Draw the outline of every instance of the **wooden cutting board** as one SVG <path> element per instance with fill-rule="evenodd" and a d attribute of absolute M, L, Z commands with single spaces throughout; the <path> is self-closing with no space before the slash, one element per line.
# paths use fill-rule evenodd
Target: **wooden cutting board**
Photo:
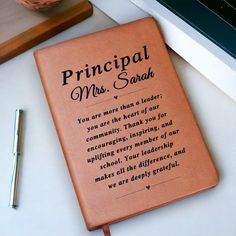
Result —
<path fill-rule="evenodd" d="M 22 53 L 32 47 L 44 41 L 60 32 L 81 21 L 92 15 L 93 11 L 92 6 L 87 0 L 64 0 L 57 6 L 44 12 L 36 12 L 28 9 L 18 4 L 13 0 L 0 0 L 0 64 Z"/>

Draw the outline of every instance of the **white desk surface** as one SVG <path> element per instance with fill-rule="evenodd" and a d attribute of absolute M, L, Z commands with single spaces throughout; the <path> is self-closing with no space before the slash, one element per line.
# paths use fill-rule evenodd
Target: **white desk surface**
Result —
<path fill-rule="evenodd" d="M 101 230 L 89 232 L 86 229 L 63 156 L 36 68 L 32 54 L 35 49 L 34 48 L 0 66 L 0 236 L 94 236 L 103 235 Z M 170 53 L 198 121 L 220 173 L 221 179 L 220 183 L 216 188 L 144 214 L 111 226 L 111 231 L 113 236 L 205 236 L 236 236 L 236 230 L 236 168 L 236 104 L 176 54 L 170 51 Z M 25 109 L 25 118 L 24 141 L 22 170 L 19 197 L 19 208 L 15 210 L 8 208 L 9 193 L 12 170 L 12 149 L 14 112 L 16 108 Z M 90 18 L 43 43 L 36 48 L 38 48 L 101 29 L 115 26 L 114 22 L 98 10 L 95 9 L 94 15 Z"/>

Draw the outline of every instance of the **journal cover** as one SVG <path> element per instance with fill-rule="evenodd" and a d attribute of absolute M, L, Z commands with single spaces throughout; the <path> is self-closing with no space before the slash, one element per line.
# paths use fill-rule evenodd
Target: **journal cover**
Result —
<path fill-rule="evenodd" d="M 122 220 L 158 207 L 187 196 L 212 187 L 218 183 L 218 175 L 207 148 L 183 91 L 156 23 L 152 18 L 146 18 L 137 21 L 74 39 L 36 51 L 35 56 L 40 76 L 71 177 L 88 230 L 92 230 Z"/>

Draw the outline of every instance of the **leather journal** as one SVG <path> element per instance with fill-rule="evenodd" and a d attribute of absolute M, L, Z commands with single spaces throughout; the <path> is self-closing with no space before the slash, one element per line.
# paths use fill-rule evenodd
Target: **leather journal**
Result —
<path fill-rule="evenodd" d="M 218 182 L 218 175 L 216 169 L 192 112 L 172 63 L 160 32 L 155 21 L 149 17 L 140 20 L 73 39 L 36 51 L 35 58 L 42 83 L 75 190 L 88 230 L 103 228 L 105 235 L 110 235 L 109 225 L 159 207 L 169 203 L 215 186 Z"/>

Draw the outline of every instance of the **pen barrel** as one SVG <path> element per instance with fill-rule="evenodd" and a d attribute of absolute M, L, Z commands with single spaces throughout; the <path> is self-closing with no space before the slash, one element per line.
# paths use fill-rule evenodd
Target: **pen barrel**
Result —
<path fill-rule="evenodd" d="M 15 112 L 15 118 L 14 131 L 14 135 L 13 150 L 13 154 L 16 155 L 20 154 L 20 138 L 22 127 L 22 120 L 23 110 L 19 109 L 18 108 Z"/>
<path fill-rule="evenodd" d="M 19 109 L 16 109 L 15 114 L 14 132 L 13 151 L 14 160 L 13 161 L 13 171 L 12 176 L 10 193 L 9 206 L 13 208 L 16 208 L 18 204 L 17 203 L 17 191 L 18 187 L 19 171 L 20 148 L 20 144 L 22 125 L 22 120 L 23 110 Z"/>
<path fill-rule="evenodd" d="M 11 185 L 10 195 L 9 206 L 13 208 L 16 208 L 17 206 L 17 190 L 18 186 L 19 172 L 19 155 L 14 155 L 13 169 Z"/>

